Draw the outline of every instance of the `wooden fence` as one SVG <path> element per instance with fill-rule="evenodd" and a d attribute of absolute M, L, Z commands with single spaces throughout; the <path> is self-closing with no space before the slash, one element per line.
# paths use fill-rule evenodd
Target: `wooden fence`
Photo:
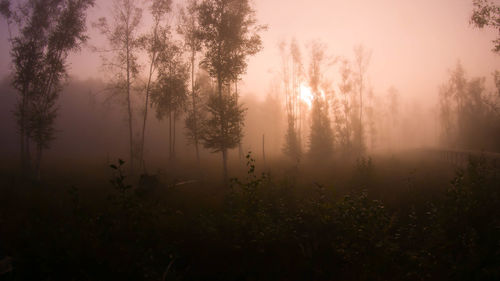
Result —
<path fill-rule="evenodd" d="M 496 167 L 500 168 L 500 153 L 491 152 L 485 151 L 461 150 L 457 149 L 439 148 L 427 148 L 423 149 L 424 153 L 428 154 L 429 157 L 437 158 L 438 160 L 445 161 L 457 166 L 462 167 L 466 167 L 470 160 L 478 160 L 482 158 L 489 163 Z"/>

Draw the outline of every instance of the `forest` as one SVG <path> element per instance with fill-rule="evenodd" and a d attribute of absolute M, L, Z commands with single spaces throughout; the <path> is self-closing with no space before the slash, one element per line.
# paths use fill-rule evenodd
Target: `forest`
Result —
<path fill-rule="evenodd" d="M 436 4 L 389 0 L 379 3 L 357 0 L 352 3 L 242 0 L 0 0 L 0 48 L 0 280 L 471 280 L 500 280 L 500 69 L 500 4 L 490 0 L 474 0 L 459 4 L 449 0 Z"/>

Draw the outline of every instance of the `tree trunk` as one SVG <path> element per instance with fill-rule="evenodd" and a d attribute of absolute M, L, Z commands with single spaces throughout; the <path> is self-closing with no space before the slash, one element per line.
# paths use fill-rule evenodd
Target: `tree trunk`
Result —
<path fill-rule="evenodd" d="M 244 157 L 243 152 L 241 138 L 238 143 L 238 148 L 239 160 L 241 161 L 243 158 Z M 236 102 L 238 103 L 239 96 L 238 93 L 238 81 L 236 78 L 235 84 L 235 88 Z"/>
<path fill-rule="evenodd" d="M 225 186 L 229 185 L 228 184 L 228 178 L 227 161 L 227 149 L 224 148 L 222 151 L 223 169 L 223 181 Z"/>
<path fill-rule="evenodd" d="M 146 89 L 145 106 L 144 116 L 143 120 L 142 135 L 141 144 L 140 159 L 143 172 L 145 173 L 146 168 L 145 167 L 144 152 L 145 142 L 146 120 L 147 122 L 148 106 L 149 96 L 151 81 L 154 70 L 154 66 L 156 59 L 156 52 L 154 49 L 153 51 L 150 64 L 148 81 Z M 159 23 L 158 20 L 155 24 L 155 25 L 153 33 L 155 43 L 154 44 L 157 42 L 157 36 L 156 36 Z"/>
<path fill-rule="evenodd" d="M 359 125 L 359 144 L 358 150 L 359 148 L 359 153 L 362 154 L 363 152 L 363 125 L 362 121 L 363 103 L 362 91 L 363 89 L 363 79 L 361 74 L 360 79 L 360 87 L 359 91 L 360 101 L 360 106 Z M 361 72 L 361 67 L 360 70 Z"/>
<path fill-rule="evenodd" d="M 172 159 L 172 112 L 169 112 L 169 159 Z"/>
<path fill-rule="evenodd" d="M 350 149 L 351 137 L 351 128 L 349 124 L 349 111 L 348 104 L 347 93 L 345 93 L 344 96 L 344 108 L 345 128 L 345 147 L 344 151 L 346 151 Z"/>
<path fill-rule="evenodd" d="M 127 93 L 127 105 L 128 115 L 129 135 L 130 157 L 130 168 L 132 174 L 134 170 L 133 144 L 133 138 L 132 115 L 131 103 L 130 94 L 131 83 L 130 78 L 130 47 L 128 33 L 128 27 L 127 25 L 126 52 L 126 57 L 127 63 L 126 61 L 127 67 L 126 65 Z"/>
<path fill-rule="evenodd" d="M 195 53 L 194 48 L 191 55 L 191 87 L 193 111 L 194 133 L 195 148 L 196 152 L 196 157 L 198 165 L 200 164 L 199 148 L 198 143 L 198 130 L 197 117 L 196 112 L 197 114 L 196 107 L 196 100 L 194 90 L 194 83 L 195 85 L 194 76 L 194 69 L 195 57 Z"/>
<path fill-rule="evenodd" d="M 145 172 L 144 148 L 145 144 L 145 137 L 146 125 L 148 110 L 149 95 L 151 82 L 153 71 L 153 66 L 155 59 L 156 54 L 153 54 L 152 59 L 150 66 L 148 81 L 146 88 L 145 107 L 143 122 L 142 131 L 141 148 L 140 155 L 140 159 L 143 172 Z"/>
<path fill-rule="evenodd" d="M 35 168 L 35 175 L 37 180 L 40 181 L 41 177 L 41 164 L 42 154 L 43 148 L 40 146 L 42 145 L 37 145 Z"/>
<path fill-rule="evenodd" d="M 32 166 L 31 159 L 30 146 L 29 131 L 28 133 L 25 129 L 25 147 L 26 145 L 25 151 L 25 155 L 26 173 L 30 176 L 32 176 Z"/>
<path fill-rule="evenodd" d="M 262 138 L 262 149 L 263 161 L 265 164 L 266 159 L 265 154 L 265 136 L 263 133 Z"/>
<path fill-rule="evenodd" d="M 175 152 L 176 134 L 176 127 L 177 115 L 175 111 L 173 113 L 173 129 L 172 146 L 172 155 L 175 160 L 176 157 Z"/>
<path fill-rule="evenodd" d="M 21 113 L 20 130 L 20 137 L 21 161 L 21 165 L 22 173 L 25 173 L 27 168 L 26 157 L 26 153 L 25 146 L 26 148 L 25 139 L 25 133 L 26 135 L 25 126 L 25 113 L 26 95 L 24 91 L 23 90 L 23 94 L 20 113 Z"/>
<path fill-rule="evenodd" d="M 227 161 L 227 148 L 223 147 L 225 148 L 222 148 L 223 171 L 223 181 L 225 186 L 227 186 L 228 182 Z M 223 136 L 227 135 L 226 134 L 225 122 L 225 118 L 223 110 L 222 109 L 220 118 L 221 122 L 220 127 L 221 125 L 221 131 Z M 222 104 L 222 79 L 220 73 L 217 78 L 218 86 L 218 93 L 221 104 Z"/>

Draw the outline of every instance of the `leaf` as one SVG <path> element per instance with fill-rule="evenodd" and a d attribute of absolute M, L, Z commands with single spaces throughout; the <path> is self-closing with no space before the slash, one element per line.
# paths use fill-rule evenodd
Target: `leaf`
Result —
<path fill-rule="evenodd" d="M 109 166 L 109 167 L 116 170 L 117 168 L 117 166 L 113 164 L 112 164 L 110 165 Z"/>
<path fill-rule="evenodd" d="M 126 162 L 121 159 L 118 160 L 120 165 L 121 166 Z"/>

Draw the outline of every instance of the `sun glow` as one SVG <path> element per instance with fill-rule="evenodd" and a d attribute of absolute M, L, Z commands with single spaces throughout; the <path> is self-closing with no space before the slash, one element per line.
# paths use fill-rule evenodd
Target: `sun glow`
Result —
<path fill-rule="evenodd" d="M 301 84 L 300 87 L 300 100 L 306 104 L 307 104 L 308 108 L 311 108 L 313 99 L 311 88 L 303 84 Z"/>

